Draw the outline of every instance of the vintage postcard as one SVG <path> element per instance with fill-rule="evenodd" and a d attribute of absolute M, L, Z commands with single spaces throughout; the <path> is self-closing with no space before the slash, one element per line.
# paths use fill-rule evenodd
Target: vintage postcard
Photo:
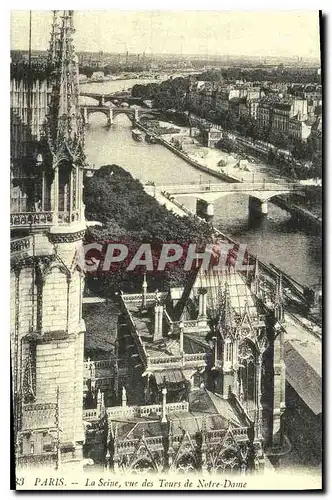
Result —
<path fill-rule="evenodd" d="M 23 490 L 147 490 L 170 491 L 297 490 L 322 488 L 322 96 L 320 34 L 323 19 L 319 11 L 119 11 L 26 11 L 11 12 L 10 107 L 11 356 L 13 480 L 12 488 Z"/>

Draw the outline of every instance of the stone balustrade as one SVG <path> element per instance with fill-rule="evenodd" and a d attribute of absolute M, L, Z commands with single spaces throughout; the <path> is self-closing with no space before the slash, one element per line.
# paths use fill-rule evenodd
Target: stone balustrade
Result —
<path fill-rule="evenodd" d="M 131 406 L 111 407 L 107 408 L 107 414 L 109 419 L 123 417 L 133 417 L 137 418 L 151 415 L 155 414 L 158 418 L 162 413 L 162 405 L 156 404 L 155 405 L 137 406 Z M 166 404 L 166 414 L 177 411 L 189 411 L 189 402 L 180 402 L 178 403 L 170 403 Z"/>
<path fill-rule="evenodd" d="M 122 299 L 125 304 L 130 303 L 139 303 L 139 305 L 142 301 L 142 295 L 141 293 L 139 294 L 121 294 Z M 156 299 L 156 294 L 154 293 L 147 293 L 146 298 L 147 302 L 149 302 L 153 303 Z M 160 292 L 159 294 L 160 300 L 166 299 L 167 295 L 167 292 Z"/>
<path fill-rule="evenodd" d="M 185 354 L 184 357 L 185 363 L 196 362 L 204 361 L 205 363 L 206 358 L 206 354 L 205 352 L 203 353 Z"/>
<path fill-rule="evenodd" d="M 19 212 L 10 214 L 10 227 L 20 227 L 43 226 L 51 226 L 53 223 L 53 212 Z"/>
<path fill-rule="evenodd" d="M 83 412 L 83 420 L 91 421 L 92 420 L 98 420 L 99 418 L 99 410 L 97 409 L 84 409 Z"/>
<path fill-rule="evenodd" d="M 134 449 L 136 449 L 137 445 L 138 445 L 140 440 L 138 439 L 129 439 L 131 440 L 120 442 L 117 446 L 117 450 L 122 452 L 124 451 L 129 452 Z M 163 448 L 163 437 L 161 436 L 157 436 L 155 437 L 149 437 L 145 438 L 145 440 L 149 448 L 149 449 L 154 448 L 164 449 Z"/>
<path fill-rule="evenodd" d="M 244 182 L 237 183 L 226 183 L 224 184 L 220 183 L 216 184 L 210 183 L 193 184 L 183 185 L 168 185 L 164 186 L 162 185 L 158 186 L 158 189 L 171 195 L 193 193 L 201 193 L 206 191 L 213 192 L 238 192 L 265 191 L 282 192 L 286 190 L 291 192 L 301 190 L 303 190 L 303 186 L 299 184 L 286 182 L 282 183 L 254 182 L 256 183 Z"/>
<path fill-rule="evenodd" d="M 49 211 L 23 212 L 16 212 L 10 214 L 10 224 L 11 228 L 29 228 L 33 226 L 40 226 L 63 225 L 72 223 L 76 222 L 80 220 L 81 214 L 79 210 L 71 212 L 59 212 L 57 213 Z"/>
<path fill-rule="evenodd" d="M 240 427 L 236 428 L 232 428 L 232 433 L 236 441 L 247 441 L 249 440 L 248 433 L 248 427 Z M 207 441 L 212 441 L 216 440 L 221 441 L 227 432 L 227 430 L 223 429 L 216 429 L 218 430 L 207 431 L 206 436 Z"/>
<path fill-rule="evenodd" d="M 182 357 L 180 356 L 166 356 L 162 357 L 149 357 L 148 360 L 148 364 L 151 368 L 152 365 L 162 365 L 175 363 L 180 362 L 182 362 Z"/>
<path fill-rule="evenodd" d="M 56 419 L 57 403 L 35 403 L 33 404 L 29 404 L 23 405 L 22 414 L 22 430 L 29 430 L 45 428 L 56 428 Z"/>
<path fill-rule="evenodd" d="M 189 328 L 196 328 L 200 325 L 199 324 L 198 320 L 185 320 L 184 322 L 183 320 L 183 325 L 184 329 Z"/>
<path fill-rule="evenodd" d="M 23 251 L 31 249 L 33 244 L 33 236 L 29 236 L 21 238 L 10 240 L 10 248 L 11 254 L 15 253 L 16 252 L 23 252 Z"/>

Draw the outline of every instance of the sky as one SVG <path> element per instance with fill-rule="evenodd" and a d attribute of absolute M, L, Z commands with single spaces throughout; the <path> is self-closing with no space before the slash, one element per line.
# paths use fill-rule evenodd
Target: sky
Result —
<path fill-rule="evenodd" d="M 132 53 L 149 53 L 248 56 L 269 56 L 314 58 L 319 59 L 319 25 L 318 10 L 280 11 L 274 10 L 256 11 L 146 11 L 90 10 L 88 11 L 75 11 L 74 20 L 76 30 L 75 45 L 77 51 L 108 52 L 123 53 L 127 50 Z M 50 11 L 32 11 L 32 49 L 41 50 L 48 48 L 52 15 Z M 11 49 L 28 49 L 29 11 L 11 11 Z"/>

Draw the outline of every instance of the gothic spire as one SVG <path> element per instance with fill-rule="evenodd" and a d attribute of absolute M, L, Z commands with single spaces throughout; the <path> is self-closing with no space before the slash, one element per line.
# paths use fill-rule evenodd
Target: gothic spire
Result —
<path fill-rule="evenodd" d="M 259 265 L 257 256 L 256 255 L 255 262 L 255 266 L 254 275 L 255 279 L 258 279 L 259 277 Z"/>
<path fill-rule="evenodd" d="M 231 327 L 232 325 L 232 310 L 230 293 L 229 288 L 227 281 L 225 282 L 224 303 L 224 323 L 226 327 Z"/>
<path fill-rule="evenodd" d="M 227 336 L 227 333 L 233 325 L 233 318 L 231 300 L 228 284 L 226 280 L 225 284 L 223 298 L 220 310 L 220 315 L 218 323 L 219 331 L 223 337 Z"/>
<path fill-rule="evenodd" d="M 283 294 L 282 277 L 280 274 L 277 279 L 276 285 L 275 296 L 274 308 L 276 320 L 282 322 L 284 314 L 283 313 Z"/>
<path fill-rule="evenodd" d="M 49 47 L 48 60 L 49 63 L 52 67 L 55 63 L 56 55 L 56 53 L 58 49 L 57 44 L 58 44 L 59 26 L 59 21 L 58 12 L 60 11 L 54 10 L 53 12 L 53 16 L 51 30 L 51 35 Z"/>
<path fill-rule="evenodd" d="M 79 106 L 78 61 L 74 51 L 73 40 L 74 29 L 73 22 L 73 11 L 63 11 L 61 16 L 54 10 L 50 47 L 49 52 L 49 59 L 52 63 L 53 70 L 52 87 L 52 94 L 48 117 L 47 118 L 48 142 L 53 158 L 53 169 L 62 161 L 80 164 L 84 163 L 83 141 L 84 137 L 83 122 Z"/>
<path fill-rule="evenodd" d="M 275 304 L 278 305 L 282 302 L 282 276 L 280 275 L 278 275 L 276 283 L 275 296 Z"/>

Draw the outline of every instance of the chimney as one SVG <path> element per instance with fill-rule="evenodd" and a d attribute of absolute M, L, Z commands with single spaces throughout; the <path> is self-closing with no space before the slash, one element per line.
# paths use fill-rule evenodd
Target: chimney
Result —
<path fill-rule="evenodd" d="M 180 339 L 179 337 L 180 343 L 180 354 L 184 353 L 183 352 L 183 331 L 184 325 L 182 321 L 179 326 L 180 330 Z"/>
<path fill-rule="evenodd" d="M 282 276 L 280 275 L 277 280 L 276 285 L 275 299 L 274 306 L 274 313 L 275 319 L 281 323 L 284 321 L 284 317 L 283 298 L 283 293 Z"/>
<path fill-rule="evenodd" d="M 215 368 L 218 360 L 218 347 L 217 338 L 215 335 L 212 339 L 213 343 L 213 365 Z"/>
<path fill-rule="evenodd" d="M 154 335 L 153 340 L 156 341 L 161 340 L 163 335 L 163 306 L 161 305 L 156 305 L 154 309 L 155 314 L 154 321 L 155 319 L 154 328 Z"/>
<path fill-rule="evenodd" d="M 199 290 L 199 313 L 198 317 L 201 318 L 205 318 L 206 316 L 207 311 L 206 302 L 206 298 L 207 290 L 204 288 Z"/>
<path fill-rule="evenodd" d="M 144 273 L 144 277 L 142 287 L 142 309 L 146 309 L 147 293 L 147 286 L 146 273 Z"/>
<path fill-rule="evenodd" d="M 125 387 L 122 387 L 122 407 L 126 407 L 127 405 L 127 398 L 126 391 Z"/>
<path fill-rule="evenodd" d="M 100 408 L 100 417 L 104 417 L 105 416 L 105 412 L 106 408 L 105 407 L 104 394 L 102 391 L 101 395 Z"/>
<path fill-rule="evenodd" d="M 102 395 L 100 389 L 98 389 L 97 396 L 97 412 L 99 416 L 101 415 L 102 405 Z"/>
<path fill-rule="evenodd" d="M 166 399 L 167 391 L 166 387 L 163 387 L 162 392 L 162 416 L 161 421 L 162 423 L 166 423 L 167 422 L 166 413 Z"/>
<path fill-rule="evenodd" d="M 163 332 L 163 305 L 160 305 L 159 308 L 159 332 L 162 338 Z"/>

